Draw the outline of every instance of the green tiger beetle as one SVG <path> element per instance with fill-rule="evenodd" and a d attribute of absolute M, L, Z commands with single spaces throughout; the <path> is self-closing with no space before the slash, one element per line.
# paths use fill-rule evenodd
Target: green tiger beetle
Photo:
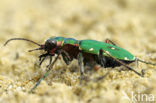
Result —
<path fill-rule="evenodd" d="M 23 38 L 12 38 L 7 41 L 6 42 L 4 45 L 7 45 L 10 41 L 15 40 L 22 40 L 30 42 L 39 46 L 40 47 L 32 50 L 29 50 L 29 52 L 37 50 L 42 50 L 46 51 L 46 53 L 39 56 L 40 65 L 42 64 L 44 60 L 48 57 L 50 57 L 49 61 L 50 61 L 48 70 L 47 71 L 40 79 L 30 91 L 30 93 L 35 89 L 46 76 L 48 76 L 49 73 L 51 69 L 57 60 L 60 54 L 67 65 L 71 64 L 70 63 L 73 59 L 77 59 L 80 67 L 80 83 L 84 78 L 84 66 L 89 65 L 87 64 L 92 64 L 93 67 L 98 64 L 99 65 L 102 67 L 106 68 L 107 67 L 114 67 L 122 65 L 126 67 L 128 69 L 134 72 L 138 75 L 142 77 L 144 76 L 144 72 L 140 73 L 135 70 L 127 65 L 128 64 L 137 61 L 139 61 L 147 64 L 156 65 L 156 64 L 149 62 L 147 62 L 137 58 L 129 52 L 126 50 L 117 46 L 117 45 L 107 38 L 105 42 L 102 42 L 94 40 L 77 40 L 73 38 L 57 37 L 52 37 L 48 39 L 47 39 L 43 45 L 37 43 L 31 40 Z M 54 55 L 58 55 L 57 56 L 53 62 L 52 63 L 52 58 Z"/>

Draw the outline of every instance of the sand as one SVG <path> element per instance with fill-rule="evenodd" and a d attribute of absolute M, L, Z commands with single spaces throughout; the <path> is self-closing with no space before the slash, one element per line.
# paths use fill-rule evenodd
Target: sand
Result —
<path fill-rule="evenodd" d="M 143 60 L 150 61 L 156 64 L 156 11 L 156 0 L 77 0 L 0 0 L 0 45 L 1 49 L 0 58 L 0 103 L 120 103 L 145 102 L 150 102 L 154 103 L 156 98 L 156 76 L 155 78 L 156 70 L 156 66 L 153 66 L 141 63 L 140 62 L 137 68 L 136 63 L 129 65 L 139 72 L 143 69 L 145 70 L 145 77 L 143 78 L 128 70 L 122 66 L 114 68 L 101 68 L 97 71 L 90 71 L 86 72 L 86 76 L 91 79 L 104 75 L 109 71 L 111 72 L 102 80 L 94 82 L 93 81 L 83 82 L 80 86 L 79 79 L 79 69 L 76 59 L 68 67 L 60 58 L 57 62 L 47 78 L 38 86 L 32 94 L 27 93 L 35 84 L 38 79 L 46 72 L 48 61 L 44 62 L 40 68 L 39 65 L 38 56 L 45 52 L 41 51 L 28 53 L 27 51 L 37 47 L 36 45 L 23 41 L 16 41 L 10 42 L 7 46 L 3 46 L 6 40 L 15 37 L 20 37 L 30 39 L 43 45 L 46 39 L 52 36 L 62 36 L 75 38 L 79 40 L 84 39 L 92 39 L 100 41 L 104 41 L 108 38 L 115 42 L 119 46 L 129 51 L 137 57 Z"/>

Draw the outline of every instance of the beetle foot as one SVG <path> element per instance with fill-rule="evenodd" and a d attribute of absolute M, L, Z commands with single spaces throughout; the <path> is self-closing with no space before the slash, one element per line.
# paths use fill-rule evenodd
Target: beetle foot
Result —
<path fill-rule="evenodd" d="M 142 77 L 144 77 L 145 73 L 145 71 L 146 70 L 142 69 L 141 72 Z"/>
<path fill-rule="evenodd" d="M 116 46 L 116 44 L 112 41 L 110 39 L 106 39 L 105 42 L 106 43 L 111 44 Z"/>

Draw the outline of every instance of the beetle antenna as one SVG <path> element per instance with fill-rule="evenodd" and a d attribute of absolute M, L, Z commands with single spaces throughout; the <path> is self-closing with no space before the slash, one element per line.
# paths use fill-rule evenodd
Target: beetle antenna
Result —
<path fill-rule="evenodd" d="M 41 46 L 41 45 L 31 40 L 23 38 L 12 38 L 8 40 L 7 40 L 4 45 L 5 47 L 10 41 L 15 40 L 22 40 L 30 42 L 39 46 Z"/>
<path fill-rule="evenodd" d="M 147 64 L 155 65 L 156 67 L 156 63 L 149 62 L 136 58 L 136 60 L 141 62 Z"/>
<path fill-rule="evenodd" d="M 38 50 L 42 50 L 44 48 L 35 48 L 37 49 L 28 50 L 28 52 L 30 52 Z"/>

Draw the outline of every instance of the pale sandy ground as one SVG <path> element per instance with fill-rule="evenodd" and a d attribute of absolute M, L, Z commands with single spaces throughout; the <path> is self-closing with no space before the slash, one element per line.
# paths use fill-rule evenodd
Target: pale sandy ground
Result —
<path fill-rule="evenodd" d="M 4 47 L 2 46 L 6 40 L 13 37 L 24 37 L 35 41 L 42 44 L 49 36 L 59 36 L 72 37 L 78 39 L 93 39 L 103 41 L 107 38 L 111 39 L 121 47 L 124 48 L 132 53 L 136 56 L 144 60 L 156 62 L 156 0 L 0 0 L 0 72 L 0 103 L 130 103 L 139 101 L 139 96 L 145 95 L 143 98 L 145 103 L 152 99 L 152 96 L 155 97 L 153 103 L 156 102 L 156 67 L 149 65 L 139 63 L 139 68 L 132 64 L 131 66 L 140 72 L 143 68 L 147 71 L 143 79 L 132 72 L 127 70 L 119 72 L 118 70 L 124 67 L 114 68 L 105 79 L 98 82 L 90 82 L 79 85 L 79 72 L 77 62 L 74 61 L 68 66 L 60 59 L 56 64 L 53 70 L 47 78 L 38 87 L 33 94 L 29 94 L 28 92 L 45 71 L 48 61 L 43 64 L 41 68 L 37 67 L 38 61 L 38 57 L 42 52 L 34 52 L 30 53 L 26 51 L 38 47 L 32 44 L 22 41 L 15 41 Z M 102 68 L 97 72 L 92 72 L 92 76 L 88 71 L 88 77 L 93 78 L 103 75 L 109 70 Z M 123 99 L 124 93 L 131 99 Z M 137 100 L 132 99 L 132 92 L 135 95 Z"/>

